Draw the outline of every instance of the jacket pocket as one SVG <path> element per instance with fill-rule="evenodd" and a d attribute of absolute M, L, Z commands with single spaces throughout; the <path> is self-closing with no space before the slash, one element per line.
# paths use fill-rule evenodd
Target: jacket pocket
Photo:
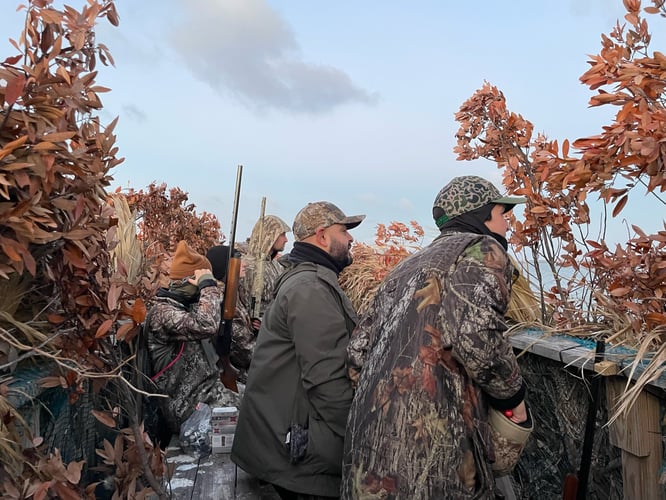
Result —
<path fill-rule="evenodd" d="M 308 419 L 308 438 L 307 453 L 303 463 L 307 463 L 312 468 L 314 473 L 323 473 L 327 474 L 342 475 L 343 438 L 334 434 L 325 422 L 309 416 Z"/>

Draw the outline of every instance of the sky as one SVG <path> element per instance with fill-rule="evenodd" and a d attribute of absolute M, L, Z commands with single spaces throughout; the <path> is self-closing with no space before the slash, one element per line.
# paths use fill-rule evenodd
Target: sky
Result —
<path fill-rule="evenodd" d="M 426 243 L 437 234 L 430 212 L 437 192 L 456 175 L 480 175 L 500 186 L 501 172 L 490 161 L 461 162 L 453 152 L 458 125 L 453 114 L 486 81 L 503 91 L 509 109 L 532 121 L 536 131 L 560 141 L 598 134 L 616 110 L 587 107 L 592 93 L 578 79 L 588 69 L 588 55 L 600 52 L 601 33 L 609 33 L 625 12 L 621 0 L 588 0 L 485 2 L 366 0 L 116 0 L 120 27 L 101 21 L 96 30 L 97 39 L 111 50 L 116 67 L 99 67 L 97 83 L 113 90 L 100 96 L 104 106 L 100 116 L 103 124 L 119 117 L 116 142 L 125 161 L 111 172 L 115 187 L 143 189 L 153 182 L 183 189 L 198 209 L 218 216 L 224 234 L 229 237 L 238 164 L 243 166 L 235 241 L 246 240 L 260 213 L 261 199 L 266 196 L 266 213 L 276 215 L 291 225 L 296 213 L 309 202 L 329 200 L 349 215 L 366 214 L 366 220 L 350 233 L 359 241 L 372 243 L 377 225 L 416 220 L 426 231 Z M 626 241 L 626 223 L 638 223 L 647 233 L 663 229 L 663 205 L 640 197 L 611 225 L 608 240 Z M 19 37 L 24 17 L 5 0 L 0 17 L 0 57 L 16 53 L 7 40 Z M 665 51 L 663 19 L 652 15 L 646 17 L 654 36 L 650 51 Z M 66 2 L 80 10 L 84 0 L 70 0 Z"/>

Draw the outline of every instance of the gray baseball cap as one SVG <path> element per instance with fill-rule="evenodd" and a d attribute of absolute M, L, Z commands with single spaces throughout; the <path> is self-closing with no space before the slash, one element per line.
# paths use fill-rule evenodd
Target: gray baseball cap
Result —
<path fill-rule="evenodd" d="M 296 241 L 301 241 L 314 234 L 319 227 L 328 227 L 338 223 L 344 225 L 349 229 L 356 227 L 364 220 L 365 215 L 346 216 L 338 207 L 329 202 L 323 201 L 308 203 L 304 208 L 299 211 L 294 220 L 292 229 L 294 237 Z"/>

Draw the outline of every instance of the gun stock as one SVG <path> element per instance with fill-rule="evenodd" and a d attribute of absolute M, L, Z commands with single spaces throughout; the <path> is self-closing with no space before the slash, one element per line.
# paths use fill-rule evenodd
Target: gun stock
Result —
<path fill-rule="evenodd" d="M 233 319 L 235 315 L 238 292 L 241 262 L 235 251 L 235 239 L 236 225 L 240 193 L 242 170 L 242 165 L 238 165 L 233 210 L 230 229 L 229 258 L 226 275 L 222 316 L 223 320 L 222 336 L 225 344 L 230 348 L 233 329 Z M 222 372 L 220 377 L 223 384 L 229 389 L 238 392 L 237 380 L 238 374 L 238 370 L 231 364 L 229 352 L 219 353 Z"/>
<path fill-rule="evenodd" d="M 576 500 L 579 483 L 577 473 L 570 473 L 566 475 L 564 482 L 562 500 Z"/>
<path fill-rule="evenodd" d="M 234 318 L 236 311 L 241 263 L 241 259 L 237 256 L 229 257 L 225 287 L 223 306 L 223 319 L 226 321 L 230 321 Z"/>

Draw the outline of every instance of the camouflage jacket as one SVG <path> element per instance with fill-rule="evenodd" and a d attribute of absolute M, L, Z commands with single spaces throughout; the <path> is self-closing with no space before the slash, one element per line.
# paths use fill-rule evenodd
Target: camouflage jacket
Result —
<path fill-rule="evenodd" d="M 263 263 L 263 291 L 261 297 L 261 304 L 259 308 L 259 319 L 261 319 L 266 309 L 273 299 L 274 295 L 275 283 L 286 268 L 276 259 L 270 259 L 266 258 Z M 253 304 L 252 292 L 252 288 L 257 272 L 257 260 L 250 256 L 244 257 L 245 263 L 245 276 L 240 280 L 239 293 L 243 303 L 247 305 L 247 310 L 249 315 L 252 302 Z"/>
<path fill-rule="evenodd" d="M 233 320 L 232 331 L 232 339 L 230 357 L 232 363 L 240 372 L 238 378 L 240 382 L 245 384 L 247 380 L 247 375 L 253 355 L 256 342 L 256 335 L 252 328 L 249 313 L 240 299 L 237 302 L 235 315 Z"/>
<path fill-rule="evenodd" d="M 491 469 L 494 453 L 488 437 L 487 402 L 514 407 L 523 399 L 524 385 L 512 348 L 503 335 L 506 329 L 504 318 L 509 299 L 513 268 L 503 248 L 491 237 L 467 233 L 448 233 L 439 237 L 429 246 L 404 260 L 383 281 L 367 313 L 361 318 L 348 347 L 348 369 L 356 389 L 347 426 L 343 467 L 342 498 L 410 499 L 494 499 L 494 481 Z"/>
<path fill-rule="evenodd" d="M 284 270 L 284 266 L 277 261 L 271 254 L 273 246 L 280 235 L 291 230 L 289 226 L 277 216 L 265 215 L 263 228 L 260 227 L 260 220 L 255 224 L 248 243 L 248 252 L 244 259 L 246 264 L 245 277 L 240 280 L 239 294 L 243 303 L 248 307 L 248 312 L 252 313 L 253 295 L 253 288 L 259 272 L 259 267 L 263 265 L 263 278 L 259 277 L 263 282 L 258 318 L 262 318 L 266 308 L 273 299 L 275 284 L 279 276 Z"/>
<path fill-rule="evenodd" d="M 159 376 L 154 380 L 158 392 L 169 397 L 158 399 L 164 415 L 172 432 L 178 432 L 182 423 L 189 417 L 198 402 L 203 402 L 213 406 L 239 405 L 239 395 L 223 387 L 219 377 L 219 370 L 209 355 L 214 352 L 211 340 L 217 332 L 221 317 L 222 290 L 216 286 L 209 286 L 201 289 L 199 301 L 188 308 L 180 302 L 169 297 L 156 297 L 152 303 L 146 327 L 148 334 L 148 345 L 155 371 L 162 371 L 171 361 L 177 360 Z"/>

